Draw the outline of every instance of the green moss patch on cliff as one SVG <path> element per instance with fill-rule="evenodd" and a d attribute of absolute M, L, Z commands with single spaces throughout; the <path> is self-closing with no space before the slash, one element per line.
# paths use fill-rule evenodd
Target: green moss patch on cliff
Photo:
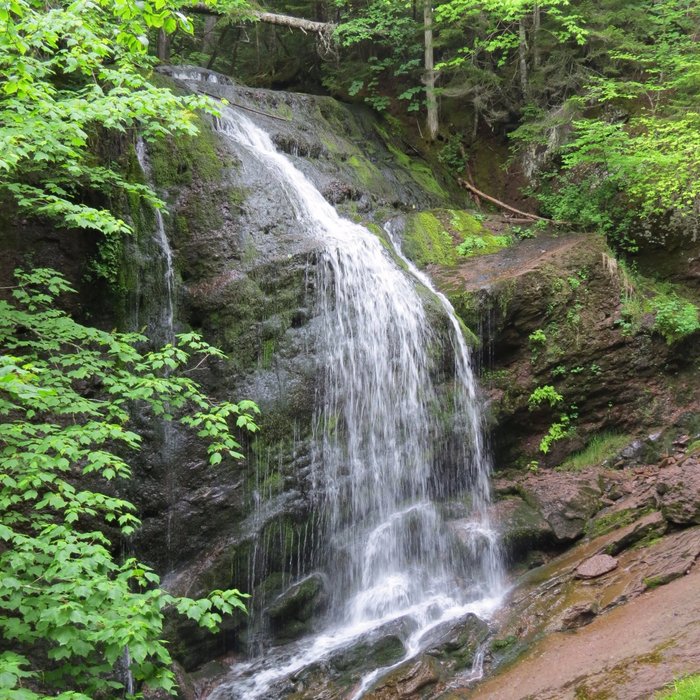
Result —
<path fill-rule="evenodd" d="M 191 136 L 168 137 L 147 145 L 154 183 L 157 188 L 167 189 L 174 186 L 191 185 L 194 181 L 205 182 L 221 181 L 224 169 L 235 164 L 230 154 L 224 154 L 217 146 L 217 135 L 202 118 L 196 118 L 199 133 Z"/>
<path fill-rule="evenodd" d="M 467 211 L 450 209 L 437 209 L 407 215 L 403 244 L 404 252 L 421 267 L 431 264 L 435 264 L 448 267 L 455 266 L 461 258 L 496 252 L 510 244 L 512 240 L 506 236 L 497 236 L 484 226 L 477 216 Z"/>

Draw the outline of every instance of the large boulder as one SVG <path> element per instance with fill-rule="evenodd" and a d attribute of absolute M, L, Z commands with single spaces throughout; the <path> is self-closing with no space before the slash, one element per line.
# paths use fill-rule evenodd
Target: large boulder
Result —
<path fill-rule="evenodd" d="M 700 461 L 695 455 L 685 459 L 679 464 L 662 470 L 656 486 L 659 504 L 662 514 L 668 521 L 679 525 L 700 524 Z"/>
<path fill-rule="evenodd" d="M 583 535 L 589 520 L 600 508 L 601 489 L 596 479 L 589 476 L 579 476 L 564 472 L 550 472 L 540 475 L 531 475 L 521 483 L 520 487 L 525 499 L 537 509 L 548 523 L 557 541 L 561 543 L 574 541 Z"/>

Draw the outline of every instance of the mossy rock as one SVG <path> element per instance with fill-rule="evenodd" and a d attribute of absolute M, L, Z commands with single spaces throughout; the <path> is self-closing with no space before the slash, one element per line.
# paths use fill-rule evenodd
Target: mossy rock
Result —
<path fill-rule="evenodd" d="M 474 214 L 463 210 L 439 209 L 407 215 L 403 235 L 403 247 L 406 254 L 420 267 L 435 264 L 448 267 L 456 265 L 463 257 L 496 252 L 510 244 L 511 238 L 496 235 L 484 226 Z"/>
<path fill-rule="evenodd" d="M 324 578 L 319 574 L 312 574 L 293 585 L 269 605 L 265 613 L 275 624 L 283 626 L 292 619 L 302 622 L 307 622 L 314 612 L 319 612 L 324 601 L 325 585 Z"/>
<path fill-rule="evenodd" d="M 195 120 L 199 131 L 193 135 L 179 135 L 177 138 L 170 136 L 147 145 L 155 187 L 167 189 L 174 186 L 190 185 L 194 182 L 221 182 L 223 170 L 235 164 L 233 157 L 228 153 L 224 153 L 217 146 L 218 136 L 200 116 Z"/>

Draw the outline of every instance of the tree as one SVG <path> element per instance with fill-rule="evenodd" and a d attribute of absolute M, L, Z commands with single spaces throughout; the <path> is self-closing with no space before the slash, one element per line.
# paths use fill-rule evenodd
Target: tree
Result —
<path fill-rule="evenodd" d="M 550 175 L 552 188 L 542 194 L 542 200 L 553 215 L 604 231 L 615 244 L 634 252 L 644 239 L 658 243 L 675 230 L 698 233 L 697 203 L 700 199 L 700 114 L 697 107 L 700 90 L 700 55 L 697 49 L 697 34 L 700 29 L 700 16 L 693 4 L 682 0 L 669 0 L 663 3 L 641 0 L 633 7 L 611 0 L 603 7 L 584 6 L 590 35 L 605 41 L 605 55 L 570 102 L 579 116 L 573 123 L 572 137 L 561 149 L 561 171 Z"/>
<path fill-rule="evenodd" d="M 424 58 L 425 76 L 424 80 L 425 84 L 426 106 L 427 117 L 426 121 L 429 140 L 433 141 L 436 139 L 439 128 L 438 105 L 435 90 L 435 81 L 433 35 L 433 11 L 431 0 L 424 0 L 424 40 L 425 54 Z"/>
<path fill-rule="evenodd" d="M 114 484 L 131 473 L 123 455 L 139 446 L 140 438 L 130 426 L 132 409 L 149 410 L 158 420 L 178 420 L 209 443 L 210 463 L 242 458 L 229 426 L 255 431 L 253 403 L 210 402 L 185 372 L 192 361 L 221 355 L 192 333 L 158 351 L 140 352 L 147 339 L 139 334 L 109 333 L 81 325 L 56 308 L 58 295 L 72 291 L 58 272 L 38 270 L 19 274 L 10 299 L 0 300 L 0 531 L 0 695 L 9 700 L 31 700 L 58 695 L 62 700 L 113 697 L 123 684 L 114 669 L 121 657 L 136 682 L 172 691 L 174 684 L 168 651 L 162 639 L 163 614 L 174 609 L 214 631 L 223 614 L 245 608 L 239 591 L 213 591 L 206 600 L 174 598 L 158 587 L 158 576 L 134 559 L 118 560 L 114 538 L 128 536 L 138 524 L 133 505 L 119 497 Z M 10 0 L 0 3 L 0 69 L 5 80 L 0 88 L 0 194 L 28 215 L 46 219 L 61 229 L 91 229 L 108 237 L 128 235 L 131 227 L 113 210 L 86 202 L 109 201 L 115 188 L 140 197 L 155 206 L 163 206 L 152 191 L 96 158 L 94 145 L 111 133 L 154 139 L 167 134 L 196 132 L 191 109 L 211 106 L 205 98 L 176 95 L 147 81 L 155 59 L 148 54 L 149 35 L 192 30 L 179 0 L 79 0 L 71 1 Z"/>
<path fill-rule="evenodd" d="M 48 4 L 40 0 L 12 0 L 0 3 L 0 71 L 5 78 L 0 93 L 0 192 L 10 196 L 23 212 L 52 219 L 57 225 L 69 229 L 93 229 L 108 236 L 129 233 L 129 226 L 109 209 L 86 205 L 86 193 L 102 193 L 105 200 L 115 188 L 143 197 L 157 207 L 161 204 L 148 187 L 128 181 L 118 171 L 97 163 L 91 151 L 91 144 L 103 132 L 116 132 L 133 136 L 140 132 L 149 140 L 171 133 L 195 133 L 190 110 L 201 107 L 209 108 L 209 101 L 199 97 L 174 95 L 170 89 L 155 86 L 147 80 L 156 59 L 148 54 L 149 34 L 158 30 L 171 33 L 178 29 L 191 32 L 191 21 L 178 9 L 185 4 L 178 0 L 90 0 L 61 1 Z"/>
<path fill-rule="evenodd" d="M 134 558 L 119 562 L 111 536 L 128 536 L 139 524 L 132 504 L 118 497 L 112 484 L 131 475 L 124 453 L 138 448 L 142 439 L 130 428 L 132 408 L 148 409 L 157 420 L 178 420 L 207 441 L 211 464 L 243 457 L 228 427 L 231 420 L 241 429 L 254 431 L 257 407 L 250 401 L 214 403 L 204 396 L 185 370 L 194 359 L 222 356 L 193 333 L 180 335 L 176 344 L 142 354 L 136 347 L 147 339 L 137 334 L 110 333 L 83 326 L 55 308 L 57 295 L 72 291 L 63 278 L 53 271 L 40 269 L 30 274 L 19 272 L 11 301 L 0 301 L 0 503 L 0 695 L 8 700 L 35 700 L 59 693 L 62 700 L 84 700 L 114 693 L 124 685 L 114 673 L 115 664 L 127 650 L 129 671 L 137 682 L 168 690 L 173 688 L 169 654 L 163 640 L 163 614 L 170 607 L 214 631 L 223 615 L 244 607 L 239 591 L 213 591 L 206 600 L 175 598 L 158 587 L 158 576 Z"/>

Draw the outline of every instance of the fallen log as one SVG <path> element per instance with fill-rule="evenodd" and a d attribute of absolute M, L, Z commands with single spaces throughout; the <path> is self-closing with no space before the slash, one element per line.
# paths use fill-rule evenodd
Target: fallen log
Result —
<path fill-rule="evenodd" d="M 523 211 L 515 208 L 493 197 L 486 194 L 478 189 L 473 185 L 462 178 L 458 178 L 458 183 L 463 187 L 479 197 L 484 199 L 507 211 L 511 212 L 530 221 L 539 220 L 555 225 L 570 225 L 570 222 L 553 220 Z"/>
<path fill-rule="evenodd" d="M 247 106 L 235 102 L 229 99 L 205 90 L 198 89 L 198 92 L 207 96 L 213 98 L 223 101 L 225 101 L 232 106 L 236 107 L 249 112 L 277 120 L 289 122 L 291 118 L 283 117 L 266 112 Z"/>
<path fill-rule="evenodd" d="M 299 29 L 305 32 L 324 34 L 329 34 L 334 30 L 336 25 L 332 23 L 315 21 L 297 17 L 282 14 L 252 10 L 247 14 L 257 20 L 265 23 Z M 218 16 L 225 16 L 222 12 L 203 4 L 196 4 L 185 7 L 185 10 L 196 14 L 202 14 Z"/>

